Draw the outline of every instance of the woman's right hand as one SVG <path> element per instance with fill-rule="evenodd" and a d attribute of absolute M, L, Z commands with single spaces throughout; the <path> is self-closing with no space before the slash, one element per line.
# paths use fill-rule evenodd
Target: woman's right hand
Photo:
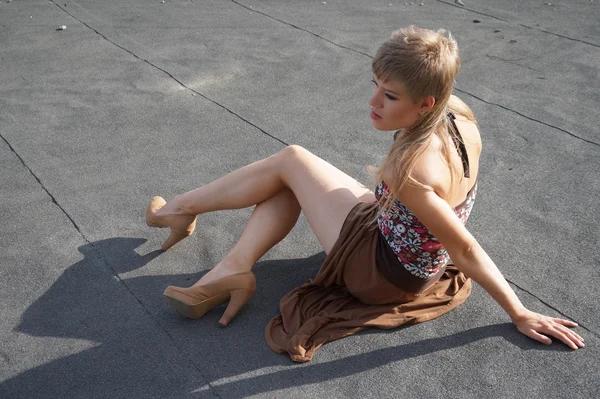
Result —
<path fill-rule="evenodd" d="M 513 320 L 513 321 L 519 331 L 531 338 L 545 344 L 551 344 L 552 340 L 547 336 L 551 336 L 560 340 L 572 349 L 576 350 L 581 347 L 584 347 L 583 338 L 567 327 L 576 327 L 577 323 L 568 320 L 550 317 L 527 310 Z"/>

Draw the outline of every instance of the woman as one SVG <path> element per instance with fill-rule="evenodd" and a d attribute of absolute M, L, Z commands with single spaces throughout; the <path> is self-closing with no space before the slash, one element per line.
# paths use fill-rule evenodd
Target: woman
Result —
<path fill-rule="evenodd" d="M 373 191 L 301 147 L 292 145 L 269 157 L 239 169 L 211 183 L 165 202 L 161 197 L 153 197 L 146 212 L 149 226 L 169 227 L 172 232 L 161 248 L 166 250 L 193 232 L 197 215 L 212 211 L 256 206 L 239 241 L 225 258 L 190 288 L 169 286 L 165 291 L 166 298 L 178 311 L 189 317 L 199 318 L 216 305 L 230 301 L 219 323 L 225 327 L 254 293 L 256 283 L 251 268 L 267 251 L 287 235 L 303 211 L 327 256 L 316 277 L 287 294 L 281 301 L 281 314 L 271 320 L 265 330 L 265 337 L 272 350 L 289 354 L 294 361 L 310 361 L 315 350 L 325 343 L 371 327 L 386 328 L 433 319 L 464 302 L 471 290 L 470 278 L 480 284 L 508 314 L 520 332 L 545 344 L 551 344 L 550 336 L 559 339 L 573 349 L 583 346 L 583 339 L 569 328 L 577 323 L 531 312 L 524 307 L 489 257 L 464 226 L 476 196 L 481 141 L 474 116 L 468 106 L 451 94 L 460 63 L 456 41 L 442 29 L 436 32 L 411 26 L 396 31 L 379 49 L 372 62 L 374 93 L 369 101 L 372 126 L 381 131 L 396 131 L 391 148 L 380 168 L 371 168 L 374 178 Z"/>

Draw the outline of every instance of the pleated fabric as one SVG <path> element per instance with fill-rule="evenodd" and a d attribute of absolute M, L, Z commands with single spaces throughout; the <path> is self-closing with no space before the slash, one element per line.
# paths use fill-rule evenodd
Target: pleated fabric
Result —
<path fill-rule="evenodd" d="M 368 328 L 392 329 L 407 324 L 414 324 L 434 319 L 457 307 L 466 300 L 471 291 L 471 280 L 450 263 L 439 280 L 424 291 L 416 294 L 403 291 L 384 278 L 377 269 L 376 258 L 379 229 L 365 227 L 365 222 L 374 218 L 377 212 L 377 203 L 358 203 L 348 214 L 337 240 L 321 266 L 316 276 L 288 293 L 280 300 L 280 313 L 265 326 L 265 339 L 270 348 L 278 353 L 288 354 L 294 362 L 306 362 L 311 360 L 316 350 L 327 342 L 355 334 Z"/>

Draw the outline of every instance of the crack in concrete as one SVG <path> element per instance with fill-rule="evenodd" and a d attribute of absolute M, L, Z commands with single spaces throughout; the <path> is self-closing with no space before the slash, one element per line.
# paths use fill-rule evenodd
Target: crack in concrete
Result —
<path fill-rule="evenodd" d="M 39 178 L 33 171 L 25 162 L 22 157 L 18 154 L 14 148 L 4 136 L 0 132 L 0 137 L 7 145 L 11 151 L 19 160 L 22 164 L 30 173 L 33 176 L 40 186 L 46 193 L 50 198 L 53 203 L 65 214 L 74 227 L 79 233 L 85 239 L 88 244 L 89 242 L 77 224 L 73 219 L 61 205 L 57 202 L 56 198 L 52 195 Z"/>
<path fill-rule="evenodd" d="M 97 30 L 77 18 L 52 0 L 49 0 L 56 6 L 115 46 L 127 52 L 136 58 L 165 73 L 183 87 L 197 94 L 234 115 L 245 122 L 256 128 L 263 133 L 287 146 L 288 144 L 257 126 L 226 107 L 187 86 L 167 71 L 114 42 L 109 39 Z M 52 195 L 4 137 L 0 135 L 12 151 L 35 178 L 52 200 L 63 212 L 69 219 L 86 242 L 89 243 L 115 277 L 120 281 L 148 314 L 153 321 L 169 336 L 174 343 L 176 342 L 172 335 L 157 322 L 149 311 L 111 267 L 108 261 L 87 238 L 69 214 L 58 203 Z M 368 57 L 372 59 L 371 55 L 349 47 L 338 44 L 317 34 L 244 5 L 234 0 L 230 0 L 235 4 L 294 28 L 308 33 L 336 46 Z M 566 130 L 525 115 L 500 104 L 487 101 L 466 91 L 456 88 L 456 90 L 471 96 L 487 104 L 494 105 L 515 113 L 525 118 L 558 130 L 583 141 L 599 146 L 599 144 L 576 135 Z M 507 281 L 522 291 L 527 293 L 558 313 L 576 322 L 581 327 L 596 337 L 600 337 L 598 334 L 526 289 L 507 279 Z M 213 394 L 220 397 L 218 393 L 194 362 L 182 353 L 194 367 L 205 379 Z M 544 32 L 595 46 L 600 47 L 594 44 L 539 29 Z M 509 22 L 496 17 L 468 9 L 470 11 L 489 16 L 504 22 Z M 437 1 L 454 6 L 456 5 L 452 4 L 439 0 Z M 535 28 L 520 24 L 531 29 Z"/>
<path fill-rule="evenodd" d="M 524 24 L 518 23 L 519 25 L 529 29 L 536 30 L 546 33 L 558 36 L 559 37 L 574 41 L 579 42 L 590 45 L 595 47 L 600 48 L 600 45 L 579 39 L 568 37 L 568 36 L 553 32 L 547 31 L 543 29 L 539 28 L 535 28 Z"/>
<path fill-rule="evenodd" d="M 123 50 L 141 61 L 166 74 L 184 88 L 200 96 L 223 109 L 230 113 L 236 117 L 254 127 L 264 134 L 278 141 L 286 146 L 290 145 L 277 137 L 272 135 L 261 128 L 225 106 L 197 91 L 189 87 L 169 72 L 146 59 L 142 58 L 130 50 L 120 45 L 106 37 L 106 36 L 88 24 L 79 19 L 58 4 L 53 0 L 49 0 L 63 11 L 82 24 L 100 36 L 105 40 L 115 46 Z"/>
<path fill-rule="evenodd" d="M 244 5 L 235 0 L 230 0 L 234 3 L 251 11 L 256 12 L 284 24 L 313 35 L 338 47 L 352 51 L 368 57 L 372 59 L 373 57 L 368 54 L 349 47 L 343 46 L 312 32 L 281 20 L 262 12 Z M 469 95 L 487 104 L 494 105 L 515 113 L 532 121 L 540 123 L 568 134 L 573 137 L 595 145 L 600 146 L 599 144 L 576 135 L 566 130 L 539 120 L 535 119 L 499 104 L 490 102 L 463 90 L 456 88 L 456 90 Z M 536 295 L 511 281 L 506 280 L 522 291 L 527 293 L 538 300 L 542 303 L 565 317 L 569 318 L 577 323 L 581 327 L 595 336 L 599 338 L 599 335 L 585 326 L 548 303 Z M 504 22 L 509 22 L 494 16 L 468 9 L 468 10 L 497 19 Z M 600 47 L 583 41 L 556 34 L 567 39 L 578 41 Z M 538 72 L 542 72 L 531 68 L 521 65 L 514 64 Z M 443 3 L 462 8 L 457 5 L 438 0 Z M 506 60 L 499 57 L 493 57 L 511 63 L 511 60 Z M 525 27 L 532 29 L 533 28 L 520 24 Z M 543 31 L 547 33 L 554 34 L 553 32 L 549 32 Z M 527 142 L 527 139 L 523 137 Z"/>
<path fill-rule="evenodd" d="M 600 48 L 600 45 L 594 43 L 579 39 L 573 38 L 568 36 L 553 32 L 545 30 L 540 28 L 534 27 L 517 22 L 514 23 L 518 25 L 532 30 L 537 30 L 542 32 L 560 37 L 566 39 L 590 45 L 594 47 Z M 474 13 L 492 18 L 503 22 L 510 23 L 510 21 L 503 19 L 499 17 L 469 8 L 462 6 L 442 0 L 435 0 L 444 4 L 461 9 L 463 9 Z"/>
<path fill-rule="evenodd" d="M 173 336 L 164 328 L 159 324 L 150 312 L 132 291 L 128 285 L 122 280 L 116 271 L 111 267 L 109 262 L 93 243 L 92 243 L 82 231 L 75 221 L 62 206 L 58 203 L 56 199 L 49 191 L 33 171 L 25 162 L 15 149 L 0 132 L 0 137 L 7 145 L 12 152 L 35 179 L 52 201 L 69 220 L 82 238 L 92 249 L 105 266 L 110 272 L 123 286 L 139 304 L 158 328 L 166 333 L 184 358 L 188 360 L 198 372 L 210 387 L 213 394 L 220 397 L 209 381 L 191 359 L 186 355 L 184 351 L 180 350 Z"/>
<path fill-rule="evenodd" d="M 600 143 L 597 143 L 574 134 L 566 130 L 534 118 L 528 116 L 505 106 L 485 100 L 464 90 L 459 89 L 455 87 L 455 90 L 459 91 L 490 105 L 494 105 L 533 121 L 555 129 L 565 133 L 573 137 L 583 141 L 600 147 Z M 299 30 L 309 33 L 336 46 L 368 57 L 372 59 L 374 57 L 369 54 L 336 43 L 319 35 L 297 26 L 271 16 L 267 14 L 239 3 L 237 0 L 230 0 L 234 3 L 239 5 L 244 8 L 258 13 Z M 530 69 L 529 67 L 524 67 Z"/>
<path fill-rule="evenodd" d="M 494 105 L 521 116 L 527 119 L 544 125 L 555 129 L 565 133 L 573 137 L 593 145 L 600 147 L 600 143 L 597 143 L 593 141 L 576 135 L 566 130 L 537 119 L 533 118 L 529 116 L 507 107 L 503 105 L 486 100 L 471 93 L 456 87 L 455 88 L 456 91 L 466 94 L 483 102 L 487 104 Z"/>
<path fill-rule="evenodd" d="M 530 291 L 524 288 L 510 280 L 505 278 L 507 282 L 508 282 L 520 290 L 528 294 L 536 299 L 546 306 L 552 309 L 564 317 L 569 319 L 577 323 L 578 327 L 582 328 L 596 337 L 600 338 L 599 334 L 581 323 L 552 305 L 542 299 Z"/>
<path fill-rule="evenodd" d="M 488 58 L 501 60 L 501 61 L 524 68 L 540 73 L 544 73 L 542 71 L 523 65 L 520 64 L 514 61 L 524 60 L 523 59 L 525 58 L 520 58 L 513 60 L 505 59 L 501 57 L 495 56 L 489 54 L 485 54 Z"/>
<path fill-rule="evenodd" d="M 315 33 L 295 25 L 272 16 L 240 3 L 235 0 L 230 0 L 234 3 L 250 11 L 255 12 L 262 15 L 299 30 L 310 34 L 338 47 L 346 49 L 372 58 L 373 57 L 368 54 L 352 48 L 341 45 Z"/>

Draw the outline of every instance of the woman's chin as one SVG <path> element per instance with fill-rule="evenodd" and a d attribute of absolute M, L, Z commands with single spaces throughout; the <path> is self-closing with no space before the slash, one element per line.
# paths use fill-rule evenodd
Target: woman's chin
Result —
<path fill-rule="evenodd" d="M 393 128 L 388 127 L 390 126 L 385 126 L 385 125 L 381 123 L 381 120 L 377 120 L 371 119 L 371 123 L 374 128 L 379 131 L 383 131 L 386 132 L 391 131 L 395 131 L 399 129 Z"/>
<path fill-rule="evenodd" d="M 382 124 L 379 122 L 382 120 L 378 119 L 372 119 L 371 117 L 371 125 L 376 129 L 382 131 L 386 129 L 382 129 Z"/>

